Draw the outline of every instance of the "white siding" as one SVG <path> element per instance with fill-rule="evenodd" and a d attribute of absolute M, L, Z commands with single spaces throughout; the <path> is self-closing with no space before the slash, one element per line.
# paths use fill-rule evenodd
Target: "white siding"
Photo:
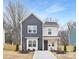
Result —
<path fill-rule="evenodd" d="M 43 27 L 43 36 L 53 36 L 57 36 L 58 32 L 58 28 L 56 27 Z M 50 35 L 48 33 L 48 29 L 52 29 L 52 34 Z"/>

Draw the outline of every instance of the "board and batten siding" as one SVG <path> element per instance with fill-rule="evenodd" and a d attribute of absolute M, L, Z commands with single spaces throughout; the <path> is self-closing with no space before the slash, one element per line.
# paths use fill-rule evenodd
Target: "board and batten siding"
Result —
<path fill-rule="evenodd" d="M 25 49 L 26 51 L 27 47 L 27 39 L 24 37 L 39 37 L 38 42 L 38 50 L 42 50 L 42 23 L 35 15 L 31 14 L 27 19 L 24 19 L 26 20 L 22 22 L 22 49 Z M 37 27 L 37 33 L 35 34 L 31 34 L 27 32 L 27 26 L 29 25 L 36 25 Z"/>

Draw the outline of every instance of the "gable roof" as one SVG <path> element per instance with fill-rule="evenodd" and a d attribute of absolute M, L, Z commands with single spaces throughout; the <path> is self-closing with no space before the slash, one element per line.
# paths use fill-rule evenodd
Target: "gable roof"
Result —
<path fill-rule="evenodd" d="M 26 20 L 26 19 L 32 15 L 36 17 L 40 22 L 42 22 L 38 16 L 37 16 L 33 13 L 29 13 L 25 18 L 24 16 L 24 20 L 23 18 L 19 23 L 21 23 Z"/>

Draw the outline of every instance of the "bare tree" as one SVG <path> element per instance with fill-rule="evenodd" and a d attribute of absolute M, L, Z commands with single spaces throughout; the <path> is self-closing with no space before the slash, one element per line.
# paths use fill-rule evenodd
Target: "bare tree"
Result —
<path fill-rule="evenodd" d="M 16 44 L 19 44 L 20 40 L 20 26 L 19 21 L 21 20 L 26 16 L 27 12 L 25 8 L 23 6 L 19 1 L 16 1 L 14 4 L 11 0 L 8 5 L 5 10 L 6 10 L 4 13 L 4 21 L 3 19 L 4 30 L 9 30 L 9 31 L 12 35 L 13 39 L 11 40 L 15 41 L 12 43 Z"/>
<path fill-rule="evenodd" d="M 74 22 L 69 22 L 67 23 L 68 31 L 68 35 L 69 45 L 70 43 L 70 36 L 71 32 L 70 34 L 72 28 L 75 27 L 76 27 L 76 22 L 72 21 Z"/>
<path fill-rule="evenodd" d="M 58 35 L 60 36 L 61 40 L 60 41 L 61 43 L 59 44 L 64 45 L 68 45 L 68 40 L 67 31 L 64 30 L 62 31 L 63 30 L 59 31 Z"/>

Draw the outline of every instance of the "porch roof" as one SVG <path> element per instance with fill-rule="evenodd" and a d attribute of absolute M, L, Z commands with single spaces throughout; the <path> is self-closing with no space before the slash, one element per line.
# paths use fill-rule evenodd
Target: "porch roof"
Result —
<path fill-rule="evenodd" d="M 50 39 L 60 39 L 60 37 L 58 36 L 43 36 L 43 39 L 47 40 Z"/>

